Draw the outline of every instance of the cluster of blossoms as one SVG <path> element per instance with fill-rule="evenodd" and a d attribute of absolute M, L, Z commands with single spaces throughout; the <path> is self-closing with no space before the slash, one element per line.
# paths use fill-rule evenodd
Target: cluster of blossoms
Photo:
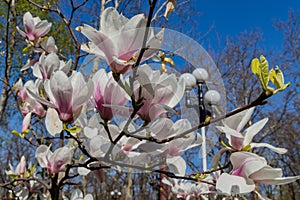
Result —
<path fill-rule="evenodd" d="M 187 130 L 191 130 L 191 123 L 186 119 L 180 119 L 175 122 L 168 118 L 168 112 L 178 104 L 184 95 L 185 83 L 183 79 L 177 77 L 173 74 L 167 74 L 153 69 L 147 64 L 136 66 L 145 34 L 147 20 L 144 15 L 137 15 L 129 19 L 120 14 L 113 8 L 106 8 L 101 16 L 100 31 L 86 25 L 81 26 L 76 29 L 87 37 L 89 42 L 81 46 L 82 50 L 94 55 L 105 61 L 110 68 L 109 72 L 104 69 L 99 69 L 87 82 L 81 72 L 71 70 L 72 60 L 66 61 L 61 60 L 57 53 L 57 49 L 53 37 L 43 38 L 49 31 L 52 24 L 28 13 L 24 14 L 24 23 L 25 31 L 18 29 L 21 35 L 25 37 L 30 49 L 37 53 L 38 57 L 28 62 L 21 70 L 31 69 L 36 81 L 28 81 L 23 85 L 21 80 L 17 83 L 20 109 L 24 117 L 22 127 L 22 133 L 27 133 L 33 116 L 45 120 L 46 129 L 53 138 L 58 136 L 72 138 L 75 142 L 69 142 L 66 146 L 46 143 L 42 143 L 37 147 L 35 156 L 40 167 L 47 171 L 52 184 L 63 185 L 63 182 L 57 183 L 52 181 L 65 180 L 70 177 L 64 173 L 73 164 L 78 167 L 78 174 L 85 175 L 98 166 L 114 167 L 121 170 L 132 168 L 138 171 L 153 171 L 167 168 L 173 174 L 180 176 L 185 176 L 187 168 L 186 163 L 181 155 L 189 149 L 201 145 L 202 139 L 200 135 L 192 131 L 182 135 Z M 285 153 L 286 149 L 274 147 L 264 143 L 253 143 L 252 138 L 266 125 L 267 119 L 262 120 L 254 124 L 243 131 L 243 127 L 247 124 L 254 109 L 249 109 L 224 120 L 224 126 L 217 128 L 225 133 L 229 144 L 217 154 L 213 161 L 213 165 L 217 166 L 223 153 L 231 152 L 230 160 L 233 168 L 231 172 L 203 179 L 211 184 L 189 182 L 172 179 L 164 179 L 163 182 L 171 187 L 171 191 L 181 198 L 205 198 L 207 194 L 234 195 L 248 193 L 255 190 L 255 183 L 284 184 L 297 180 L 300 176 L 282 178 L 282 170 L 270 167 L 265 159 L 251 152 L 252 148 L 267 147 L 278 153 Z M 141 61 L 145 61 L 155 55 L 162 43 L 164 29 L 156 33 L 149 27 L 146 42 L 147 49 L 143 53 Z M 22 158 L 16 170 L 6 171 L 8 175 L 13 174 L 19 177 L 25 175 L 25 158 Z M 38 193 L 41 185 L 35 186 L 36 182 L 26 182 L 27 187 L 17 188 L 23 192 Z M 69 199 L 93 199 L 92 195 L 88 194 L 84 197 L 80 190 L 74 190 Z M 74 158 L 74 151 L 80 149 L 85 159 L 79 161 Z M 59 179 L 54 179 L 55 175 L 66 177 Z M 122 118 L 123 122 L 118 122 L 117 117 Z M 53 153 L 50 148 L 56 148 Z M 29 174 L 35 178 L 36 174 Z M 134 66 L 136 71 L 131 72 Z"/>

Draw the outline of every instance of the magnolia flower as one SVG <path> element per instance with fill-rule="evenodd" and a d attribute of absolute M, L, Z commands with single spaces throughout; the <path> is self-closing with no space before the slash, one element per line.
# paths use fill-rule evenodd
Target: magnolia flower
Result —
<path fill-rule="evenodd" d="M 79 115 L 83 106 L 83 104 L 87 102 L 91 96 L 93 91 L 93 83 L 91 82 L 85 83 L 84 79 L 81 73 L 74 72 L 70 78 L 62 71 L 57 71 L 51 76 L 50 80 L 46 80 L 44 84 L 45 91 L 46 95 L 49 99 L 49 101 L 39 96 L 32 91 L 28 89 L 28 93 L 35 99 L 41 103 L 50 107 L 54 109 L 48 109 L 46 117 L 46 126 L 48 131 L 53 135 L 55 135 L 61 131 L 62 123 L 61 121 L 65 122 L 69 122 L 75 120 Z"/>
<path fill-rule="evenodd" d="M 201 199 L 208 200 L 207 196 L 206 195 L 210 194 L 212 189 L 212 186 L 208 185 L 209 184 L 198 182 L 200 183 L 194 183 L 183 180 L 179 181 L 178 179 L 167 178 L 169 179 L 163 178 L 162 182 L 167 185 L 171 187 L 171 192 L 176 195 L 177 198 L 180 198 L 189 200 L 190 198 L 194 199 Z M 211 176 L 207 176 L 209 177 L 205 178 L 206 181 L 211 181 L 212 177 Z"/>
<path fill-rule="evenodd" d="M 13 168 L 11 164 L 9 164 L 10 170 L 7 171 L 6 169 L 5 172 L 8 176 L 17 176 L 24 175 L 24 174 L 26 170 L 26 160 L 24 156 L 22 156 L 20 161 L 15 170 L 14 168 Z"/>
<path fill-rule="evenodd" d="M 95 128 L 84 127 L 84 133 L 86 137 L 90 139 L 89 145 L 90 152 L 94 157 L 99 158 L 104 157 L 107 151 L 111 144 L 108 134 L 104 127 L 102 125 Z M 114 156 L 118 155 L 120 159 L 123 156 L 132 157 L 140 155 L 140 153 L 136 151 L 139 145 L 145 143 L 145 141 L 141 141 L 135 138 L 134 138 L 123 136 L 114 147 L 114 152 L 112 152 Z M 114 141 L 121 132 L 126 123 L 124 123 L 126 122 L 122 123 L 118 126 L 110 124 L 108 126 L 109 131 L 111 136 Z M 136 131 L 134 127 L 131 123 L 128 127 L 128 131 L 132 132 Z"/>
<path fill-rule="evenodd" d="M 106 73 L 104 69 L 100 69 L 102 70 L 97 71 L 93 78 L 94 88 L 95 86 L 93 95 L 96 107 L 100 114 L 100 115 L 103 120 L 110 120 L 114 117 L 114 112 L 117 113 L 120 111 L 120 107 L 126 104 L 130 98 L 126 92 L 122 89 L 114 79 L 111 72 L 110 73 Z M 115 106 L 117 106 L 117 109 L 114 109 Z"/>
<path fill-rule="evenodd" d="M 19 86 L 20 84 L 20 88 L 18 91 L 18 102 L 20 106 L 20 110 L 21 112 L 24 116 L 22 126 L 22 132 L 23 132 L 29 128 L 30 122 L 32 114 L 32 113 L 36 114 L 40 118 L 44 117 L 46 113 L 45 109 L 42 104 L 41 104 L 34 99 L 29 96 L 26 90 L 28 88 L 30 88 L 34 93 L 38 93 L 38 88 L 40 84 L 38 80 L 35 83 L 31 80 L 27 81 L 24 86 L 23 88 L 22 83 L 21 79 L 18 82 Z"/>
<path fill-rule="evenodd" d="M 254 110 L 254 107 L 247 110 L 241 112 L 225 119 L 223 122 L 225 126 L 216 126 L 221 132 L 225 133 L 228 140 L 230 146 L 225 148 L 221 149 L 218 154 L 216 154 L 213 160 L 213 166 L 216 166 L 216 164 L 219 160 L 222 154 L 228 150 L 232 150 L 243 151 L 243 150 L 248 151 L 254 148 L 261 147 L 266 147 L 276 152 L 276 153 L 283 154 L 287 152 L 288 149 L 275 147 L 269 144 L 265 143 L 255 143 L 251 141 L 257 133 L 264 127 L 268 120 L 268 118 L 265 118 L 248 127 L 247 129 L 243 130 L 245 125 L 247 124 Z"/>
<path fill-rule="evenodd" d="M 100 22 L 100 31 L 97 30 L 87 25 L 80 27 L 76 29 L 86 36 L 90 41 L 88 44 L 82 44 L 81 49 L 97 56 L 106 61 L 112 71 L 116 73 L 125 73 L 129 71 L 136 60 L 142 47 L 146 26 L 147 21 L 144 15 L 140 14 L 128 19 L 121 14 L 119 14 L 115 8 L 110 7 L 110 8 L 105 9 L 101 15 Z M 143 61 L 153 56 L 161 44 L 163 35 L 163 28 L 156 36 L 150 27 L 146 45 L 147 49 L 143 54 L 142 61 Z"/>
<path fill-rule="evenodd" d="M 28 93 L 27 90 L 28 89 L 32 90 L 35 94 L 37 94 L 39 89 L 38 90 L 40 83 L 41 82 L 37 81 L 34 83 L 31 79 L 24 84 L 24 85 L 18 92 L 18 100 L 20 107 L 20 109 L 23 115 L 27 115 L 29 113 L 34 113 L 39 117 L 44 117 L 46 113 L 45 109 L 44 108 L 40 103 L 35 101 L 35 99 L 31 98 Z"/>
<path fill-rule="evenodd" d="M 51 53 L 46 56 L 45 51 L 40 57 L 38 62 L 32 67 L 33 71 L 33 75 L 38 78 L 44 81 L 48 79 L 50 79 L 51 75 L 56 71 L 60 70 L 66 73 L 70 70 L 71 64 L 71 60 L 69 60 L 66 64 L 59 60 L 58 56 L 54 53 Z"/>
<path fill-rule="evenodd" d="M 140 87 L 142 87 L 142 92 L 141 96 L 143 99 L 143 106 L 138 110 L 138 114 L 144 121 L 148 122 L 153 121 L 167 112 L 167 109 L 171 110 L 171 108 L 175 107 L 179 102 L 183 96 L 185 89 L 185 82 L 181 77 L 178 81 L 174 74 L 169 75 L 165 74 L 161 75 L 158 70 L 153 71 L 148 65 L 143 65 L 138 68 L 138 80 L 134 84 L 134 92 L 136 97 L 139 97 Z"/>
<path fill-rule="evenodd" d="M 43 48 L 39 49 L 41 52 L 45 52 L 49 54 L 52 53 L 57 53 L 58 49 L 55 43 L 55 41 L 53 37 L 51 36 L 49 37 L 44 41 L 41 43 L 41 47 Z"/>
<path fill-rule="evenodd" d="M 17 29 L 21 35 L 31 41 L 36 41 L 40 38 L 44 36 L 49 32 L 52 25 L 52 23 L 48 23 L 48 21 L 46 20 L 42 20 L 38 17 L 32 17 L 32 16 L 30 12 L 26 12 L 23 17 L 23 22 L 25 30 L 25 32 L 21 30 L 17 27 Z"/>
<path fill-rule="evenodd" d="M 33 197 L 34 196 L 38 199 L 47 199 L 46 195 L 42 193 L 42 190 L 43 186 L 38 182 L 34 180 L 30 180 L 22 182 L 22 184 L 18 185 L 17 186 L 13 188 L 14 194 L 19 198 L 17 199 L 23 200 L 27 200 Z"/>
<path fill-rule="evenodd" d="M 66 165 L 71 163 L 72 155 L 73 157 L 72 149 L 68 147 L 62 147 L 57 149 L 54 153 L 50 150 L 51 146 L 51 144 L 49 147 L 45 145 L 40 145 L 37 149 L 35 155 L 36 158 L 39 164 L 42 168 L 47 168 L 50 175 L 51 174 L 61 172 L 65 170 Z"/>
<path fill-rule="evenodd" d="M 282 168 L 273 168 L 267 164 L 266 159 L 255 154 L 248 152 L 236 152 L 231 155 L 230 160 L 233 166 L 233 169 L 230 174 L 225 173 L 221 174 L 221 175 L 217 181 L 216 188 L 223 193 L 230 195 L 232 194 L 247 193 L 254 191 L 255 187 L 255 183 L 271 184 L 278 185 L 287 184 L 295 181 L 300 179 L 300 176 L 282 177 Z"/>
<path fill-rule="evenodd" d="M 192 132 L 182 137 L 177 138 L 170 141 L 162 144 L 158 144 L 153 142 L 149 142 L 140 144 L 138 148 L 145 152 L 149 155 L 156 156 L 161 156 L 166 159 L 166 164 L 171 171 L 176 174 L 184 175 L 186 171 L 186 163 L 181 156 L 184 152 L 193 147 L 198 146 L 202 143 L 202 137 L 197 133 Z M 148 132 L 154 139 L 160 140 L 167 139 L 178 135 L 191 128 L 190 122 L 186 119 L 179 120 L 174 123 L 173 121 L 167 118 L 163 118 L 163 119 L 155 121 L 149 128 Z M 194 135 L 197 134 L 197 136 Z"/>

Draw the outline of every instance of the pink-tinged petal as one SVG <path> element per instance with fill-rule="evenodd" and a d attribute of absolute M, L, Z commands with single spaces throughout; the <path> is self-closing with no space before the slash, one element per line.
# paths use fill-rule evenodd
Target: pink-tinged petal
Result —
<path fill-rule="evenodd" d="M 26 131 L 28 128 L 30 124 L 31 116 L 31 112 L 30 112 L 27 114 L 26 115 L 23 120 L 22 127 L 22 132 Z"/>
<path fill-rule="evenodd" d="M 175 156 L 177 157 L 167 158 L 166 162 L 168 167 L 170 170 L 171 171 L 175 174 L 180 176 L 184 176 L 186 173 L 186 163 L 184 159 L 180 156 Z"/>
<path fill-rule="evenodd" d="M 63 124 L 61 120 L 60 121 L 59 116 L 56 110 L 52 108 L 48 108 L 45 121 L 46 127 L 46 128 L 51 135 L 54 136 L 55 136 L 63 130 Z"/>
<path fill-rule="evenodd" d="M 268 118 L 264 118 L 266 119 L 263 119 L 250 126 L 250 127 L 245 130 L 244 135 L 245 139 L 243 145 L 244 143 L 244 147 L 245 146 L 251 143 L 252 140 L 255 135 L 264 127 L 268 120 Z"/>
<path fill-rule="evenodd" d="M 65 170 L 65 167 L 66 165 L 71 163 L 72 157 L 73 156 L 72 149 L 68 147 L 61 147 L 63 148 L 58 148 L 53 154 L 50 161 L 51 163 L 51 168 L 49 169 L 49 173 L 55 173 L 60 172 Z"/>
<path fill-rule="evenodd" d="M 223 173 L 219 178 L 217 181 L 216 185 L 216 189 L 222 193 L 229 195 L 244 194 L 249 193 L 255 190 L 255 185 L 254 183 L 250 184 L 245 181 L 247 180 L 243 178 L 238 176 L 230 175 L 226 173 Z"/>
<path fill-rule="evenodd" d="M 25 29 L 26 33 L 31 33 L 34 29 L 34 23 L 33 18 L 30 12 L 26 12 L 23 17 L 23 22 Z"/>
<path fill-rule="evenodd" d="M 51 77 L 50 82 L 50 88 L 52 92 L 53 96 L 53 97 L 56 101 L 56 107 L 59 113 L 60 118 L 64 121 L 68 121 L 72 119 L 73 117 L 72 109 L 73 101 L 73 90 L 72 85 L 70 80 L 65 73 L 61 71 L 58 71 Z"/>
<path fill-rule="evenodd" d="M 42 168 L 47 168 L 48 164 L 48 158 L 52 156 L 52 152 L 50 150 L 50 145 L 49 147 L 45 145 L 40 145 L 36 150 L 35 156 L 39 164 Z"/>
<path fill-rule="evenodd" d="M 229 143 L 233 148 L 233 149 L 237 150 L 241 150 L 243 147 L 244 138 L 236 137 L 232 135 L 230 135 L 230 139 Z"/>
<path fill-rule="evenodd" d="M 26 170 L 26 160 L 24 156 L 22 156 L 20 162 L 20 174 L 24 174 Z"/>
<path fill-rule="evenodd" d="M 236 149 L 239 150 L 241 149 L 240 145 L 243 144 L 244 136 L 239 132 L 238 132 L 235 130 L 231 128 L 225 124 L 224 126 L 217 126 L 217 129 L 222 132 L 226 134 L 226 138 L 228 139 L 229 146 L 230 145 Z M 232 141 L 232 139 L 237 140 L 237 141 L 236 141 Z M 238 141 L 240 141 L 239 143 L 237 142 Z M 234 144 L 235 143 L 237 144 Z"/>
<path fill-rule="evenodd" d="M 250 143 L 251 147 L 251 149 L 254 148 L 264 147 L 268 148 L 277 153 L 281 154 L 285 154 L 288 150 L 284 148 L 275 147 L 267 143 Z"/>
<path fill-rule="evenodd" d="M 18 32 L 19 32 L 21 36 L 26 37 L 26 33 L 23 31 L 17 26 L 18 27 L 16 27 Z"/>
<path fill-rule="evenodd" d="M 267 166 L 267 164 L 266 160 L 262 157 L 260 157 L 255 154 L 248 152 L 236 152 L 232 154 L 231 153 L 230 160 L 233 166 L 233 169 L 232 174 L 234 175 L 241 176 L 245 178 L 247 178 L 252 174 L 260 170 L 266 166 Z"/>

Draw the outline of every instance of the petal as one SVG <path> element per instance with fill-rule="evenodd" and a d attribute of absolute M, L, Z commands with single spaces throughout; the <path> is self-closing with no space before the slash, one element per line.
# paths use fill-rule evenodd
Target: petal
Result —
<path fill-rule="evenodd" d="M 184 159 L 180 156 L 176 156 L 178 157 L 167 158 L 167 160 L 166 160 L 168 168 L 175 174 L 180 176 L 184 176 L 186 173 L 186 163 Z"/>
<path fill-rule="evenodd" d="M 228 195 L 232 195 L 249 193 L 255 190 L 255 184 L 247 184 L 245 179 L 241 177 L 227 174 L 228 173 L 223 173 L 219 178 L 217 181 L 216 185 L 216 189 L 222 193 L 224 193 Z"/>
<path fill-rule="evenodd" d="M 54 136 L 55 136 L 63 130 L 63 124 L 61 120 L 60 121 L 59 116 L 56 110 L 52 108 L 48 108 L 45 121 L 46 127 L 46 128 L 51 135 Z"/>
<path fill-rule="evenodd" d="M 39 164 L 42 168 L 47 168 L 48 164 L 49 160 L 48 162 L 47 156 L 48 157 L 52 156 L 52 152 L 50 150 L 50 145 L 49 147 L 45 145 L 40 145 L 36 150 L 35 156 Z"/>
<path fill-rule="evenodd" d="M 36 37 L 40 37 L 44 36 L 49 32 L 52 25 L 52 23 L 48 23 L 48 21 L 46 20 L 42 20 L 44 21 L 41 21 L 35 25 L 35 32 L 34 32 L 36 36 Z"/>
<path fill-rule="evenodd" d="M 244 135 L 245 139 L 243 145 L 244 143 L 244 147 L 245 146 L 251 143 L 252 140 L 255 135 L 264 127 L 268 120 L 268 118 L 265 118 L 261 120 L 252 125 L 248 128 L 245 130 Z"/>
<path fill-rule="evenodd" d="M 80 175 L 84 176 L 88 175 L 91 170 L 88 169 L 84 167 L 78 167 L 78 169 L 77 170 Z"/>
<path fill-rule="evenodd" d="M 27 130 L 30 124 L 31 116 L 31 112 L 30 112 L 27 114 L 26 115 L 23 120 L 22 127 L 22 133 Z"/>
<path fill-rule="evenodd" d="M 252 174 L 258 171 L 264 167 L 267 166 L 267 162 L 264 158 L 252 153 L 248 152 L 234 152 L 236 153 L 232 153 L 230 157 L 230 160 L 233 166 L 233 174 L 245 177 L 246 178 L 247 178 Z"/>
<path fill-rule="evenodd" d="M 59 172 L 64 171 L 64 169 L 65 165 L 70 163 L 73 155 L 72 154 L 72 149 L 66 146 L 65 147 L 59 148 L 54 152 L 52 157 L 51 158 L 50 163 L 51 161 L 51 173 L 55 173 Z"/>
<path fill-rule="evenodd" d="M 267 143 L 250 143 L 252 149 L 253 148 L 264 147 L 268 148 L 277 153 L 281 154 L 285 154 L 288 150 L 284 148 L 275 147 Z"/>
<path fill-rule="evenodd" d="M 55 103 L 59 113 L 62 120 L 66 121 L 69 120 L 71 113 L 72 115 L 73 95 L 73 88 L 70 80 L 65 73 L 61 71 L 56 71 L 50 80 L 50 87 L 53 97 L 48 97 L 50 98 L 54 98 L 56 102 Z"/>
<path fill-rule="evenodd" d="M 104 10 L 102 14 L 101 13 L 100 26 L 101 32 L 108 34 L 109 34 L 113 33 L 117 31 L 122 27 L 124 26 L 127 21 L 128 23 L 128 19 L 121 14 L 120 15 L 116 9 L 112 7 L 108 7 L 108 8 Z"/>
<path fill-rule="evenodd" d="M 242 129 L 250 119 L 251 116 L 254 110 L 254 107 L 247 110 L 243 111 L 225 119 L 224 122 L 225 124 L 231 128 L 240 132 Z"/>

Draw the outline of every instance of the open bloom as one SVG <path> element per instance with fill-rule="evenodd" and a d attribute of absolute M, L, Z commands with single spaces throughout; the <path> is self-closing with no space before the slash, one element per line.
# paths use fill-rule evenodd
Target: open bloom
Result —
<path fill-rule="evenodd" d="M 140 14 L 128 19 L 121 14 L 119 14 L 115 8 L 110 7 L 105 9 L 101 15 L 100 27 L 100 31 L 97 30 L 87 25 L 76 28 L 91 41 L 87 44 L 82 45 L 81 49 L 97 56 L 106 61 L 112 71 L 116 73 L 125 73 L 129 71 L 136 60 L 142 47 L 147 21 L 144 15 Z M 149 27 L 149 32 L 146 45 L 147 49 L 143 55 L 142 61 L 152 57 L 159 47 L 160 47 L 163 35 L 163 29 L 155 36 L 153 29 Z"/>
<path fill-rule="evenodd" d="M 48 79 L 50 79 L 51 75 L 56 71 L 60 70 L 66 73 L 70 70 L 71 64 L 71 60 L 69 60 L 66 64 L 62 61 L 60 61 L 58 57 L 55 53 L 51 53 L 47 55 L 43 52 L 39 59 L 39 62 L 35 63 L 32 68 L 33 70 L 33 75 L 38 78 L 44 81 Z"/>
<path fill-rule="evenodd" d="M 69 77 L 62 71 L 56 71 L 51 79 L 46 81 L 44 85 L 46 95 L 49 99 L 49 101 L 42 98 L 42 97 L 38 96 L 30 90 L 27 90 L 30 94 L 34 98 L 43 104 L 56 109 L 58 113 L 61 120 L 66 122 L 72 120 L 77 117 L 80 113 L 82 107 L 85 102 L 88 101 L 91 96 L 93 90 L 93 86 L 92 82 L 85 83 L 84 79 L 81 73 L 75 72 Z"/>
<path fill-rule="evenodd" d="M 221 174 L 221 175 L 217 181 L 216 188 L 220 191 L 224 193 L 229 194 L 247 193 L 253 191 L 255 188 L 255 183 L 271 184 L 278 185 L 287 184 L 295 181 L 300 179 L 300 176 L 282 177 L 282 168 L 273 168 L 267 164 L 267 162 L 264 158 L 252 153 L 248 152 L 236 152 L 231 155 L 230 160 L 233 166 L 233 169 L 230 174 L 225 173 Z"/>
<path fill-rule="evenodd" d="M 110 73 L 106 73 L 104 69 L 100 69 L 93 77 L 94 89 L 93 95 L 96 107 L 99 112 L 102 119 L 105 120 L 111 120 L 114 114 L 115 112 L 115 114 L 121 111 L 121 107 L 127 103 L 130 98 L 126 92 L 122 89 L 114 79 L 111 72 Z"/>
<path fill-rule="evenodd" d="M 47 20 L 42 20 L 38 17 L 32 17 L 32 16 L 30 12 L 26 12 L 23 17 L 23 22 L 25 30 L 25 32 L 21 30 L 17 27 L 17 29 L 21 35 L 31 41 L 36 41 L 40 38 L 46 35 L 50 30 L 52 24 L 50 22 L 49 24 Z"/>
<path fill-rule="evenodd" d="M 62 122 L 69 122 L 75 120 L 79 115 L 83 106 L 83 104 L 87 102 L 91 96 L 93 91 L 93 85 L 92 81 L 85 83 L 84 79 L 81 73 L 73 72 L 72 76 L 68 77 L 63 71 L 57 71 L 51 76 L 50 80 L 46 80 L 44 84 L 45 92 L 45 96 L 47 96 L 49 100 L 44 99 L 29 89 L 27 90 L 30 95 L 35 99 L 41 103 L 50 107 L 47 111 L 46 120 L 46 125 L 47 129 L 52 135 L 56 135 L 58 133 L 62 130 Z"/>
<path fill-rule="evenodd" d="M 177 196 L 177 198 L 181 199 L 185 199 L 188 200 L 192 198 L 193 199 L 199 199 L 208 200 L 207 196 L 206 195 L 210 193 L 211 193 L 212 188 L 213 187 L 208 184 L 199 182 L 200 183 L 187 182 L 189 181 L 183 180 L 179 181 L 178 179 L 167 178 L 163 178 L 162 181 L 165 184 L 171 187 L 171 192 Z M 213 177 L 209 176 L 204 180 L 206 181 L 210 181 L 212 182 L 211 178 Z"/>
<path fill-rule="evenodd" d="M 27 81 L 24 85 L 24 87 L 23 88 L 21 78 L 17 83 L 21 86 L 20 87 L 18 91 L 18 100 L 20 108 L 21 111 L 24 116 L 22 126 L 22 132 L 23 132 L 29 128 L 32 113 L 36 114 L 37 116 L 41 118 L 45 116 L 46 112 L 46 111 L 42 104 L 38 102 L 34 99 L 29 96 L 27 92 L 27 88 L 30 88 L 34 93 L 38 93 L 38 88 L 41 82 L 37 81 L 35 83 L 31 80 Z"/>
<path fill-rule="evenodd" d="M 158 70 L 153 70 L 147 65 L 143 65 L 138 68 L 138 80 L 134 84 L 134 92 L 136 97 L 138 97 L 141 86 L 142 88 L 142 92 L 141 96 L 143 97 L 143 106 L 139 109 L 138 114 L 141 118 L 147 122 L 153 121 L 167 112 L 167 109 L 171 109 L 177 105 L 183 96 L 185 89 L 185 82 L 181 77 L 178 81 L 174 74 L 169 75 L 165 74 L 161 75 Z"/>
<path fill-rule="evenodd" d="M 286 153 L 288 149 L 275 147 L 267 143 L 255 143 L 251 141 L 257 133 L 263 129 L 269 118 L 265 118 L 255 123 L 244 130 L 243 131 L 244 127 L 248 122 L 255 108 L 250 109 L 246 110 L 227 118 L 223 122 L 225 126 L 216 126 L 220 131 L 226 134 L 226 138 L 228 139 L 229 147 L 224 148 L 219 151 L 215 156 L 213 160 L 213 167 L 218 162 L 222 154 L 228 150 L 232 150 L 243 151 L 243 150 L 248 151 L 254 148 L 261 147 L 266 147 L 272 150 L 277 153 L 282 154 Z"/>
<path fill-rule="evenodd" d="M 35 156 L 38 161 L 39 165 L 43 168 L 47 168 L 50 175 L 51 174 L 61 172 L 65 170 L 66 165 L 71 163 L 72 155 L 73 157 L 72 149 L 68 147 L 62 147 L 57 149 L 54 153 L 50 150 L 51 146 L 51 144 L 49 147 L 45 145 L 41 145 L 37 148 Z"/>

